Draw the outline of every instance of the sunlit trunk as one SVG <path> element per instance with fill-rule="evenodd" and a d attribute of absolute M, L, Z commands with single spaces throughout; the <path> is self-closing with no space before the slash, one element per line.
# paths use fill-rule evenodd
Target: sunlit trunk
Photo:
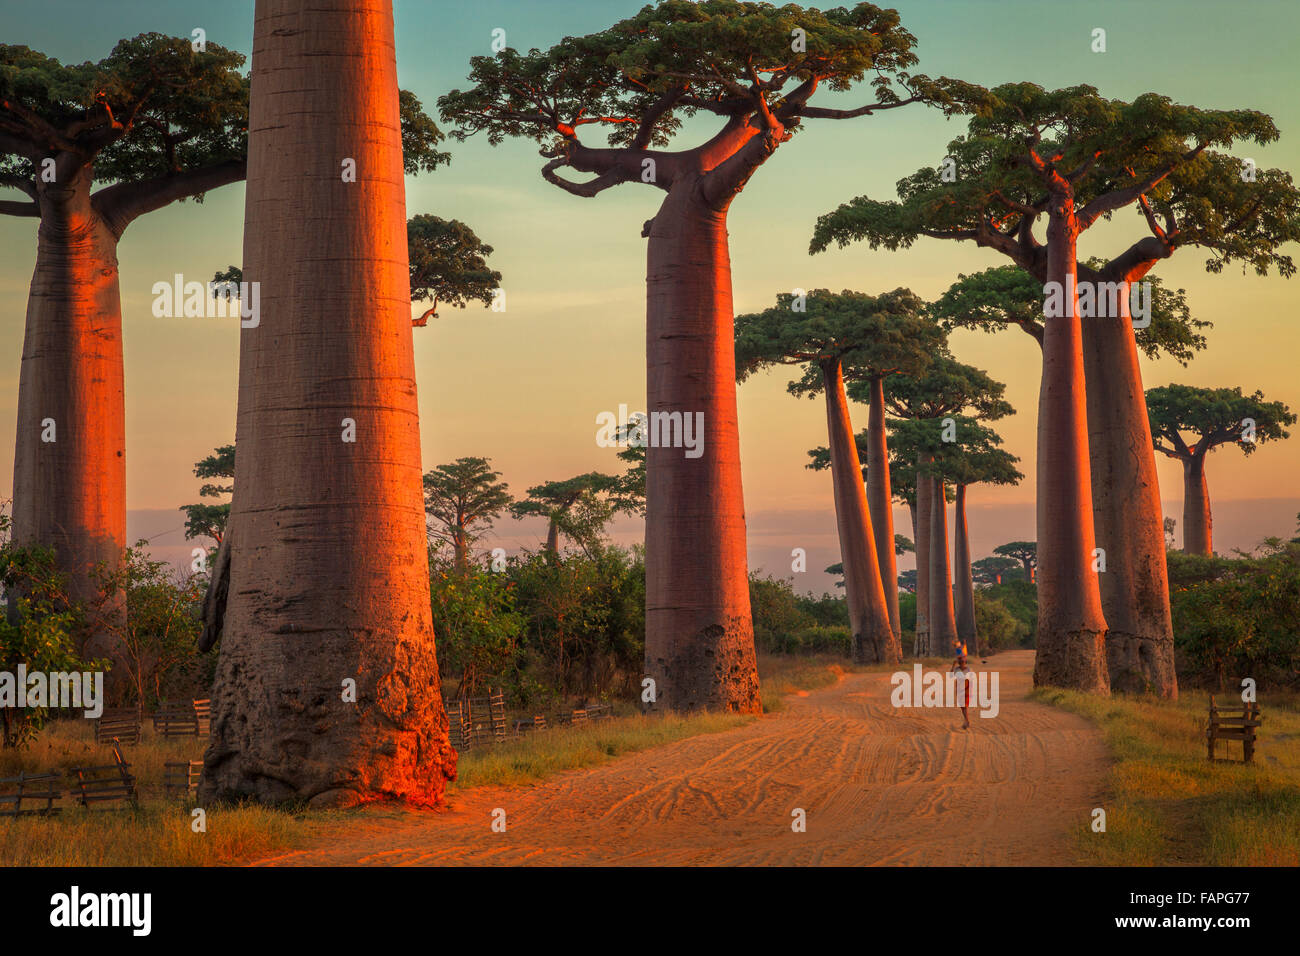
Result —
<path fill-rule="evenodd" d="M 1081 325 L 1075 284 L 1077 224 L 1058 204 L 1072 204 L 1072 199 L 1053 198 L 1058 207 L 1051 211 L 1048 229 L 1048 260 L 1046 280 L 1064 290 L 1062 314 L 1044 317 L 1043 360 L 1037 433 L 1038 620 L 1035 684 L 1060 686 L 1101 693 L 1109 693 L 1105 640 L 1106 625 L 1102 611 L 1099 583 L 1093 567 L 1094 538 Z"/>
<path fill-rule="evenodd" d="M 90 204 L 90 169 L 81 169 L 73 182 L 47 186 L 42 193 L 36 264 L 30 288 L 20 372 L 14 469 L 13 538 L 16 544 L 53 547 L 60 568 L 67 576 L 69 598 L 91 609 L 100 604 L 99 617 L 91 615 L 81 648 L 86 657 L 108 658 L 113 665 L 107 680 L 110 698 L 116 700 L 127 685 L 125 653 L 113 633 L 122 633 L 126 607 L 121 599 L 100 603 L 101 590 L 92 571 L 101 563 L 110 571 L 119 567 L 126 543 L 125 428 L 122 339 L 116 238 Z"/>
<path fill-rule="evenodd" d="M 948 530 L 946 514 L 946 485 L 937 478 L 929 480 L 932 485 L 930 500 L 931 510 L 930 533 L 930 573 L 929 592 L 931 653 L 936 656 L 949 656 L 953 654 L 957 636 L 952 586 L 952 574 L 949 561 Z"/>
<path fill-rule="evenodd" d="M 1129 285 L 1125 282 L 1118 297 L 1119 315 L 1090 318 L 1083 322 L 1083 343 L 1086 378 L 1093 516 L 1097 546 L 1106 553 L 1106 571 L 1098 576 L 1107 631 L 1106 646 L 1111 690 L 1150 692 L 1169 699 L 1177 697 L 1162 510 L 1155 457 L 1129 303 Z"/>
<path fill-rule="evenodd" d="M 894 542 L 894 526 L 892 510 L 892 492 L 889 469 L 882 377 L 876 376 L 871 379 L 871 392 L 868 423 L 868 465 L 866 491 L 874 537 L 879 571 L 891 628 L 895 641 L 901 641 L 897 580 L 898 576 Z"/>
<path fill-rule="evenodd" d="M 854 659 L 860 662 L 896 662 L 901 656 L 900 647 L 889 620 L 885 594 L 877 561 L 876 543 L 854 435 L 850 420 L 840 362 L 832 361 L 822 365 L 835 508 L 853 641 Z"/>
<path fill-rule="evenodd" d="M 964 483 L 956 486 L 956 501 L 954 509 L 954 554 L 953 558 L 954 596 L 957 635 L 972 656 L 978 653 L 978 644 L 974 603 L 974 587 L 971 566 L 971 558 L 966 509 L 967 487 Z"/>
<path fill-rule="evenodd" d="M 681 710 L 708 708 L 751 713 L 761 711 L 749 598 L 745 523 L 737 424 L 732 296 L 725 212 L 715 211 L 701 199 L 696 178 L 685 173 L 677 179 L 648 230 L 647 305 L 647 410 L 650 415 L 679 413 L 681 425 L 703 421 L 700 447 L 646 447 L 646 674 L 655 681 L 656 705 Z M 661 432 L 683 433 L 671 423 Z"/>
<path fill-rule="evenodd" d="M 916 655 L 927 656 L 931 653 L 929 616 L 930 572 L 930 539 L 932 487 L 930 479 L 920 473 L 920 468 L 926 461 L 925 456 L 919 456 L 916 483 L 916 508 L 915 549 L 917 573 L 916 606 Z"/>
<path fill-rule="evenodd" d="M 337 806 L 389 797 L 426 805 L 440 801 L 457 759 L 448 739 L 432 631 L 409 291 L 402 154 L 391 4 L 385 0 L 257 0 L 254 35 L 243 278 L 260 285 L 261 325 L 241 330 L 235 488 L 229 525 L 230 583 L 200 800 L 250 797 L 266 803 L 304 799 L 314 806 Z M 355 160 L 356 182 L 341 177 L 343 160 Z"/>
<path fill-rule="evenodd" d="M 1184 550 L 1187 554 L 1212 555 L 1212 521 L 1211 506 L 1205 474 L 1205 455 L 1194 453 L 1191 458 L 1183 460 L 1184 492 L 1183 526 Z"/>

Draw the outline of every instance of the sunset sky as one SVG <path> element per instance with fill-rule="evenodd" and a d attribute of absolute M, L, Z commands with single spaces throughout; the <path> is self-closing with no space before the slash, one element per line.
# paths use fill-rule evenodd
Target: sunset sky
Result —
<path fill-rule="evenodd" d="M 464 455 L 488 456 L 517 495 L 535 483 L 623 465 L 595 441 L 597 413 L 644 407 L 645 241 L 639 232 L 664 195 L 650 186 L 628 185 L 582 200 L 542 181 L 536 145 L 512 140 L 494 148 L 478 137 L 463 145 L 450 142 L 451 166 L 407 180 L 408 211 L 464 220 L 496 251 L 490 262 L 504 275 L 507 311 L 441 309 L 441 317 L 414 333 L 426 469 Z M 1235 153 L 1262 166 L 1300 171 L 1300 109 L 1295 100 L 1295 46 L 1300 9 L 1294 2 L 1088 2 L 899 0 L 903 26 L 919 39 L 920 71 L 989 85 L 1025 79 L 1050 88 L 1092 83 L 1105 95 L 1127 99 L 1151 90 L 1205 108 L 1253 108 L 1272 115 L 1283 137 L 1270 147 L 1241 146 Z M 129 535 L 149 537 L 168 558 L 184 554 L 179 505 L 198 500 L 192 462 L 234 438 L 239 323 L 234 319 L 152 317 L 150 287 L 179 273 L 199 282 L 240 258 L 243 184 L 147 215 L 128 229 L 119 249 L 125 342 Z M 736 311 L 761 310 L 795 287 L 880 292 L 906 285 L 926 299 L 937 297 L 958 275 L 1005 263 L 997 254 L 967 244 L 922 240 L 909 251 L 872 253 L 863 245 L 810 257 L 806 249 L 817 216 L 860 194 L 893 199 L 895 181 L 924 165 L 937 166 L 964 124 L 921 106 L 845 121 L 811 120 L 755 174 L 729 214 Z M 805 470 L 805 450 L 826 441 L 822 402 L 792 398 L 784 389 L 792 371 L 777 369 L 739 387 L 741 444 L 752 565 L 788 577 L 790 548 L 807 548 L 810 570 L 795 585 L 820 591 L 831 582 L 819 569 L 838 560 L 829 475 Z M 1217 276 L 1204 272 L 1205 254 L 1188 247 L 1156 271 L 1168 285 L 1185 288 L 1195 316 L 1213 322 L 1208 347 L 1185 369 L 1170 360 L 1143 363 L 1144 385 L 1239 386 L 1300 410 L 1296 282 L 1229 269 Z M 489 54 L 493 28 L 503 28 L 510 46 L 545 48 L 564 36 L 597 31 L 640 8 L 640 2 L 396 0 L 400 81 L 435 115 L 437 97 L 465 83 L 470 55 Z M 249 53 L 253 26 L 252 2 L 0 0 L 0 42 L 29 46 L 66 62 L 101 59 L 121 37 L 152 31 L 185 36 L 202 26 L 210 41 Z M 995 335 L 958 331 L 950 341 L 954 355 L 1003 381 L 1018 414 L 995 425 L 1028 477 L 1019 487 L 972 489 L 971 526 L 976 558 L 1003 541 L 1033 537 L 1033 463 L 1040 352 L 1029 336 L 1011 328 Z M 1300 504 L 1300 434 L 1246 456 L 1231 447 L 1214 452 L 1208 465 L 1216 551 L 1252 547 L 1266 534 L 1293 535 Z M 36 219 L 0 218 L 0 400 L 0 498 L 10 497 L 23 312 L 35 254 Z M 1146 231 L 1132 206 L 1084 235 L 1079 256 L 1116 254 Z M 1176 461 L 1159 459 L 1165 514 L 1181 520 L 1181 471 Z M 541 524 L 501 521 L 492 544 L 538 546 Z M 704 117 L 684 127 L 676 145 L 695 146 L 714 128 Z M 818 96 L 820 104 L 859 105 L 871 97 L 862 91 Z M 1107 53 L 1091 52 L 1092 30 L 1107 30 Z M 906 513 L 896 510 L 897 531 L 912 535 Z M 637 538 L 635 524 L 619 524 L 620 540 Z M 866 408 L 853 406 L 855 429 L 866 425 Z"/>

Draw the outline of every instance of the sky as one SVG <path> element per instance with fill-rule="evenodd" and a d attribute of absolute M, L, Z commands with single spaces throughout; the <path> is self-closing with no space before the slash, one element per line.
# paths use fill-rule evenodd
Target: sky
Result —
<path fill-rule="evenodd" d="M 632 183 L 583 200 L 543 182 L 535 143 L 508 140 L 496 148 L 477 138 L 451 145 L 451 166 L 407 180 L 408 215 L 427 213 L 466 222 L 495 250 L 490 263 L 503 274 L 506 311 L 441 308 L 440 317 L 414 332 L 425 470 L 461 456 L 487 456 L 518 495 L 532 485 L 592 470 L 619 471 L 622 463 L 595 442 L 597 413 L 644 407 L 645 242 L 640 229 L 663 199 L 660 190 Z M 1235 151 L 1260 166 L 1300 170 L 1300 106 L 1293 95 L 1300 6 L 1289 0 L 1210 3 L 1195 0 L 1047 3 L 1035 0 L 900 0 L 901 24 L 918 38 L 919 71 L 988 85 L 1028 80 L 1050 88 L 1086 83 L 1123 100 L 1151 90 L 1205 108 L 1253 108 L 1270 114 L 1282 132 L 1279 142 Z M 178 506 L 198 500 L 192 463 L 234 438 L 239 326 L 234 319 L 153 317 L 151 286 L 178 273 L 201 282 L 240 258 L 244 188 L 236 184 L 150 214 L 129 227 L 119 249 L 126 369 L 129 536 L 152 538 L 157 552 L 174 560 L 187 553 Z M 858 195 L 892 199 L 897 180 L 923 166 L 937 166 L 964 125 L 918 105 L 848 121 L 811 120 L 755 174 L 729 214 L 735 309 L 757 312 L 794 288 L 882 292 L 905 285 L 928 300 L 938 296 L 960 275 L 1004 264 L 997 254 L 967 244 L 922 239 L 908 251 L 872 252 L 861 244 L 809 257 L 808 243 L 817 216 Z M 793 398 L 784 390 L 792 370 L 776 368 L 739 386 L 741 453 L 752 566 L 789 579 L 791 548 L 807 550 L 809 571 L 794 578 L 798 589 L 826 590 L 833 581 L 820 570 L 838 559 L 829 474 L 805 470 L 806 450 L 827 441 L 821 401 Z M 1255 389 L 1300 411 L 1296 280 L 1204 271 L 1205 256 L 1187 248 L 1156 270 L 1168 285 L 1186 289 L 1194 315 L 1214 323 L 1206 348 L 1185 369 L 1171 360 L 1143 361 L 1144 383 Z M 638 0 L 476 0 L 396 0 L 399 81 L 435 114 L 437 97 L 466 84 L 469 56 L 490 54 L 495 29 L 515 48 L 547 47 L 564 36 L 595 32 L 641 8 Z M 101 59 L 119 38 L 152 31 L 186 36 L 201 26 L 210 41 L 249 53 L 253 4 L 244 0 L 0 0 L 0 43 L 24 44 L 66 62 Z M 971 489 L 970 524 L 976 558 L 1007 540 L 1034 538 L 1033 473 L 1039 354 L 1030 336 L 1011 328 L 996 334 L 959 331 L 950 339 L 953 354 L 1004 382 L 1017 414 L 995 425 L 1028 477 L 1017 487 Z M 1212 452 L 1209 468 L 1216 550 L 1253 547 L 1265 534 L 1293 534 L 1300 498 L 1300 434 L 1246 456 L 1231 447 Z M 0 500 L 10 496 L 22 321 L 35 253 L 36 220 L 0 217 L 0 352 Z M 1146 232 L 1140 216 L 1131 208 L 1086 232 L 1079 255 L 1112 256 Z M 540 523 L 502 520 L 485 546 L 536 547 L 544 531 Z M 1181 466 L 1161 457 L 1158 467 L 1166 514 L 1181 521 Z M 710 135 L 708 122 L 687 123 L 674 146 L 690 147 Z M 866 90 L 820 98 L 822 105 L 860 106 Z M 614 525 L 616 541 L 637 540 L 640 528 L 626 519 Z M 1106 30 L 1106 53 L 1091 51 L 1096 28 Z M 912 535 L 906 512 L 898 508 L 897 531 Z M 855 429 L 866 425 L 866 408 L 852 406 Z"/>

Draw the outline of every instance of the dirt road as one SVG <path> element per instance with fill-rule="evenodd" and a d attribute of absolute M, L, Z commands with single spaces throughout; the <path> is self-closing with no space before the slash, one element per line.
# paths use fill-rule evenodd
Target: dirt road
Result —
<path fill-rule="evenodd" d="M 265 865 L 627 864 L 638 865 L 1067 865 L 1073 862 L 1071 830 L 1088 821 L 1091 809 L 1101 804 L 1107 759 L 1100 732 L 1079 717 L 1023 700 L 1031 685 L 1032 651 L 1001 653 L 986 666 L 1000 673 L 1000 713 L 993 719 L 972 718 L 972 730 L 963 732 L 955 710 L 892 708 L 888 674 L 850 674 L 831 687 L 786 699 L 786 708 L 733 731 L 699 736 L 564 774 L 530 787 L 481 787 L 453 794 L 447 813 L 389 812 L 322 833 L 310 847 L 261 861 Z M 506 833 L 491 831 L 496 808 L 506 811 Z M 806 811 L 806 832 L 791 831 L 796 807 Z"/>

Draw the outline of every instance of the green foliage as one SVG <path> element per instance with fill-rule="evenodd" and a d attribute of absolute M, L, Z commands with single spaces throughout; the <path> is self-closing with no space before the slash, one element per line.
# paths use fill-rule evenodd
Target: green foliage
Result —
<path fill-rule="evenodd" d="M 515 609 L 515 583 L 504 574 L 479 571 L 462 575 L 435 554 L 430 557 L 432 614 L 440 671 L 446 682 L 455 674 L 458 680 L 453 696 L 484 696 L 489 685 L 517 687 L 522 666 L 521 645 L 526 623 L 524 616 Z"/>
<path fill-rule="evenodd" d="M 737 379 L 742 382 L 757 371 L 778 364 L 802 366 L 802 378 L 789 384 L 791 394 L 814 396 L 824 389 L 822 364 L 839 361 L 847 377 L 881 375 L 899 371 L 920 371 L 929 363 L 931 354 L 944 347 L 942 331 L 924 315 L 924 302 L 909 290 L 902 288 L 876 296 L 846 290 L 837 294 L 821 288 L 807 294 L 802 312 L 793 310 L 793 295 L 779 294 L 775 308 L 735 317 L 735 336 Z"/>
<path fill-rule="evenodd" d="M 976 585 L 990 585 L 999 583 L 999 578 L 1004 581 L 1023 578 L 1021 562 L 1012 558 L 1003 556 L 991 556 L 972 562 L 972 572 L 973 580 Z"/>
<path fill-rule="evenodd" d="M 1034 637 L 1036 633 L 1038 612 L 1037 590 L 1036 585 L 1025 580 L 1008 580 L 1004 578 L 1003 583 L 977 589 L 977 608 L 981 597 L 987 601 L 997 601 L 1021 625 L 1026 629 L 1022 637 L 1018 638 L 1020 646 L 1034 646 Z M 980 630 L 981 638 L 984 639 L 984 631 Z"/>
<path fill-rule="evenodd" d="M 206 536 L 220 543 L 229 517 L 230 503 L 226 502 L 219 504 L 200 503 L 183 506 L 179 509 L 187 515 L 185 531 L 186 540 Z M 218 447 L 213 454 L 195 463 L 194 476 L 201 478 L 216 478 L 229 480 L 229 484 L 218 484 L 206 483 L 200 487 L 200 497 L 219 497 L 225 494 L 233 494 L 233 483 L 235 463 L 235 448 L 233 444 Z"/>
<path fill-rule="evenodd" d="M 818 599 L 797 596 L 789 582 L 769 576 L 762 577 L 755 573 L 750 575 L 750 596 L 756 648 L 762 652 L 784 654 L 830 652 L 848 655 L 851 651 L 851 633 L 848 625 L 847 606 L 843 599 L 825 595 Z"/>
<path fill-rule="evenodd" d="M 25 665 L 28 673 L 45 672 L 104 671 L 107 662 L 82 659 L 76 650 L 76 636 L 81 632 L 84 619 L 82 609 L 70 605 L 66 591 L 66 578 L 58 569 L 53 551 L 46 548 L 15 546 L 10 537 L 10 516 L 0 511 L 0 583 L 9 603 L 7 616 L 0 617 L 0 670 L 15 675 L 20 664 Z M 0 707 L 2 727 L 1 747 L 20 747 L 29 744 L 44 727 L 50 715 L 50 707 Z"/>
<path fill-rule="evenodd" d="M 435 317 L 438 304 L 445 304 L 463 308 L 471 301 L 481 301 L 485 306 L 491 304 L 494 290 L 500 286 L 502 275 L 488 266 L 486 259 L 493 251 L 492 247 L 483 243 L 470 227 L 457 220 L 446 220 L 425 213 L 408 220 L 407 228 L 411 299 L 415 302 L 432 300 L 433 305 L 430 311 Z"/>
<path fill-rule="evenodd" d="M 1025 571 L 1025 579 L 1028 580 L 1028 570 L 1037 567 L 1037 557 L 1036 542 L 1026 541 L 1013 541 L 994 547 L 994 554 L 1019 561 Z"/>
<path fill-rule="evenodd" d="M 109 56 L 97 63 L 66 65 L 23 46 L 0 45 L 0 118 L 6 131 L 48 153 L 68 151 L 92 158 L 94 180 L 113 183 L 151 179 L 243 159 L 247 148 L 248 78 L 240 72 L 245 57 L 210 41 L 203 52 L 194 51 L 191 39 L 147 33 L 119 41 Z M 28 180 L 32 179 L 31 161 L 0 147 L 0 171 Z"/>
<path fill-rule="evenodd" d="M 528 489 L 526 499 L 509 505 L 512 515 L 517 518 L 532 516 L 546 517 L 558 534 L 569 538 L 590 556 L 601 546 L 605 527 L 617 510 L 634 510 L 635 506 L 624 494 L 625 480 L 619 477 L 592 472 L 564 480 L 548 482 Z"/>
<path fill-rule="evenodd" d="M 1155 449 L 1168 456 L 1184 460 L 1204 454 L 1222 444 L 1235 443 L 1248 456 L 1263 442 L 1288 438 L 1289 434 L 1284 427 L 1295 423 L 1297 418 L 1284 403 L 1265 401 L 1261 391 L 1245 396 L 1239 387 L 1212 389 L 1173 384 L 1146 390 L 1146 402 Z M 1246 440 L 1247 419 L 1253 421 L 1254 441 Z M 1197 435 L 1190 444 L 1180 435 L 1185 430 Z"/>
<path fill-rule="evenodd" d="M 666 146 L 685 119 L 701 111 L 741 119 L 757 112 L 759 100 L 785 122 L 820 115 L 806 104 L 816 86 L 843 92 L 871 73 L 874 99 L 881 109 L 902 103 L 896 83 L 912 98 L 945 104 L 962 85 L 902 72 L 915 63 L 914 38 L 899 26 L 898 13 L 865 3 L 823 11 L 734 0 L 662 0 L 596 34 L 566 38 L 546 51 L 505 49 L 495 55 L 470 58 L 469 91 L 455 90 L 438 100 L 443 121 L 458 124 L 452 135 L 462 140 L 481 131 L 494 146 L 510 135 L 552 144 L 574 136 L 583 125 L 598 124 L 607 131 L 610 146 Z M 794 51 L 791 36 L 796 27 L 806 32 L 806 51 Z"/>
<path fill-rule="evenodd" d="M 206 575 L 181 573 L 165 562 L 151 559 L 146 550 L 148 542 L 143 540 L 125 551 L 123 560 L 115 570 L 97 569 L 96 580 L 105 605 L 125 599 L 126 607 L 125 623 L 113 615 L 102 615 L 120 650 L 129 694 L 128 703 L 137 703 L 149 710 L 162 700 L 206 696 L 213 677 L 216 654 L 198 655 L 195 648 L 201 627 L 200 612 L 207 584 Z"/>
<path fill-rule="evenodd" d="M 987 589 L 977 589 L 974 594 L 974 607 L 976 626 L 981 646 L 994 650 L 1002 650 L 1022 646 L 1033 630 L 1031 625 L 1020 619 L 998 598 L 990 596 Z"/>
<path fill-rule="evenodd" d="M 1151 201 L 1141 209 L 1160 259 L 1178 245 L 1197 244 L 1212 253 L 1206 268 L 1215 273 L 1233 259 L 1252 264 L 1261 275 L 1274 264 L 1284 276 L 1295 271 L 1290 259 L 1276 250 L 1300 236 L 1300 198 L 1287 173 L 1277 170 L 1258 172 L 1254 182 L 1242 182 L 1240 161 L 1213 148 L 1230 149 L 1240 140 L 1263 144 L 1276 140 L 1279 134 L 1270 117 L 1252 110 L 1205 110 L 1178 104 L 1159 94 L 1146 93 L 1129 102 L 1105 99 L 1090 85 L 1048 91 L 1032 83 L 1009 83 L 970 98 L 972 115 L 966 134 L 950 142 L 947 153 L 955 162 L 956 180 L 945 182 L 940 170 L 927 167 L 898 182 L 898 201 L 882 202 L 861 196 L 817 220 L 811 251 L 864 239 L 874 248 L 908 248 L 920 235 L 968 241 L 997 249 L 1041 278 L 1046 261 L 1029 228 L 1051 205 L 1046 187 L 1068 182 L 1081 229 L 1146 195 Z"/>
<path fill-rule="evenodd" d="M 1300 556 L 1300 545 L 1273 541 L 1253 556 L 1234 558 L 1188 555 L 1172 550 L 1167 553 L 1175 643 L 1181 678 L 1222 691 L 1239 690 L 1241 678 L 1253 678 L 1261 688 L 1300 685 Z"/>
<path fill-rule="evenodd" d="M 513 502 L 506 483 L 497 481 L 501 474 L 491 469 L 489 459 L 476 457 L 462 457 L 451 463 L 438 466 L 423 475 L 426 513 L 438 523 L 431 530 L 431 536 L 452 543 L 462 563 L 472 542 Z"/>

